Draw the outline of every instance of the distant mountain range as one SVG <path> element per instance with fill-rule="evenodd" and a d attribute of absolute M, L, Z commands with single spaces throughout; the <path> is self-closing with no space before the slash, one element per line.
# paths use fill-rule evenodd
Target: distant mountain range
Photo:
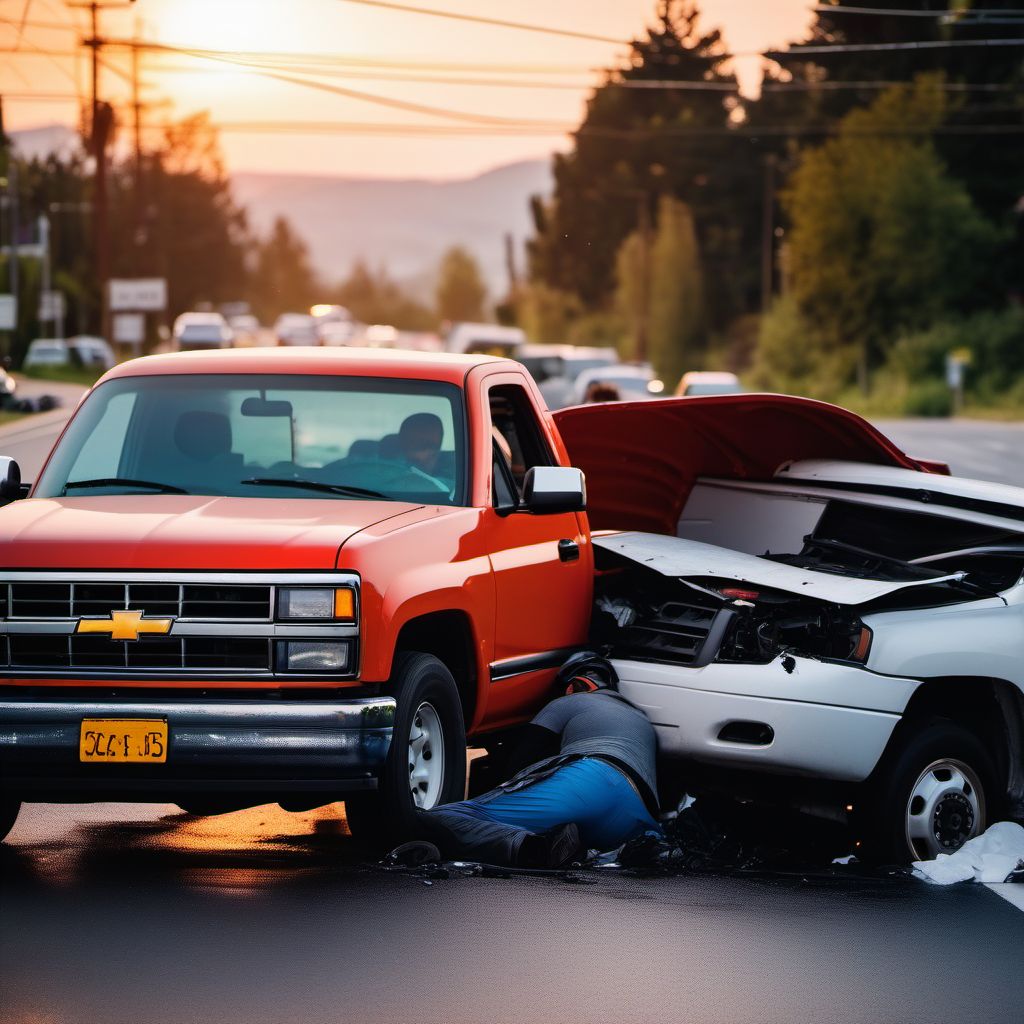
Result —
<path fill-rule="evenodd" d="M 252 224 L 264 233 L 277 215 L 285 215 L 309 246 L 316 269 L 330 282 L 344 277 L 355 260 L 361 258 L 374 267 L 385 266 L 391 274 L 425 298 L 432 292 L 436 267 L 443 252 L 454 243 L 465 246 L 478 259 L 493 299 L 503 295 L 507 286 L 503 237 L 511 232 L 521 255 L 523 241 L 531 232 L 529 201 L 531 194 L 549 194 L 552 187 L 550 160 L 509 164 L 468 179 L 448 181 L 366 179 L 246 173 L 232 175 L 236 198 L 248 209 Z"/>
<path fill-rule="evenodd" d="M 543 159 L 509 164 L 469 178 L 445 181 L 414 179 L 403 180 L 241 172 L 231 176 L 237 201 L 247 208 L 252 226 L 266 233 L 276 216 L 285 216 L 309 246 L 314 266 L 328 282 L 343 279 L 356 259 L 362 259 L 375 268 L 385 266 L 391 275 L 424 300 L 431 298 L 439 259 L 448 246 L 459 244 L 471 251 L 480 264 L 492 299 L 500 298 L 507 288 L 504 237 L 510 233 L 516 241 L 518 258 L 522 260 L 522 243 L 532 230 L 528 201 L 533 194 L 549 195 L 552 188 L 551 162 Z M 80 144 L 78 133 L 64 126 L 53 125 L 11 133 L 17 148 L 26 157 L 69 152 Z"/>

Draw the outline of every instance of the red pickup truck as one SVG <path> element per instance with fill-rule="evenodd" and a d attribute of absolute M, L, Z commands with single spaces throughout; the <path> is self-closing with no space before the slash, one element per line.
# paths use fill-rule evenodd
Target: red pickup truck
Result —
<path fill-rule="evenodd" d="M 353 829 L 370 829 L 463 794 L 466 775 L 466 738 L 520 723 L 538 706 L 567 653 L 587 639 L 594 568 L 582 474 L 574 468 L 532 379 L 518 363 L 484 357 L 361 350 L 267 349 L 156 356 L 129 362 L 107 373 L 78 408 L 29 493 L 13 460 L 0 462 L 0 798 L 0 838 L 9 831 L 21 800 L 169 800 L 199 814 L 273 800 L 295 810 L 345 798 Z"/>

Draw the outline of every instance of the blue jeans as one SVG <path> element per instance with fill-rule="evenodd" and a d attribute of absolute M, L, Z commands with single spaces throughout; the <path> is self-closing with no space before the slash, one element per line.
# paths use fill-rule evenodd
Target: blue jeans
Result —
<path fill-rule="evenodd" d="M 660 827 L 625 774 L 613 765 L 599 758 L 584 758 L 565 765 L 547 777 L 509 793 L 499 788 L 476 798 L 435 808 L 420 815 L 426 830 L 447 855 L 498 863 L 511 863 L 524 837 L 572 822 L 578 826 L 583 844 L 589 849 L 610 850 L 647 831 L 660 832 Z"/>

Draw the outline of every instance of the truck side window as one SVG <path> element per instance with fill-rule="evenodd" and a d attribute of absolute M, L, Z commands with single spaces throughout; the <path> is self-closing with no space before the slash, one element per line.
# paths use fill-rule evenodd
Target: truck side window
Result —
<path fill-rule="evenodd" d="M 541 431 L 532 405 L 524 389 L 517 385 L 500 385 L 490 388 L 489 399 L 492 428 L 505 444 L 495 441 L 495 450 L 501 449 L 503 455 L 507 455 L 512 477 L 521 497 L 526 471 L 535 466 L 554 465 L 554 458 Z"/>

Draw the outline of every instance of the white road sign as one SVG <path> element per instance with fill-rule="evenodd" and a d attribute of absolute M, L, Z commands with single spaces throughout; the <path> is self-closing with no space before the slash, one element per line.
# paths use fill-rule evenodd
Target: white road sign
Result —
<path fill-rule="evenodd" d="M 167 307 L 167 283 L 165 278 L 148 278 L 146 279 L 110 279 L 109 286 L 110 310 L 115 311 L 161 311 Z"/>
<path fill-rule="evenodd" d="M 40 294 L 38 317 L 41 322 L 54 322 L 63 318 L 65 314 L 64 294 L 56 291 L 45 291 Z"/>
<path fill-rule="evenodd" d="M 17 311 L 17 301 L 14 295 L 8 294 L 0 294 L 0 330 L 12 330 L 16 327 Z"/>
<path fill-rule="evenodd" d="M 145 339 L 145 315 L 141 313 L 118 313 L 112 316 L 113 339 L 115 343 L 134 345 L 140 345 Z"/>

